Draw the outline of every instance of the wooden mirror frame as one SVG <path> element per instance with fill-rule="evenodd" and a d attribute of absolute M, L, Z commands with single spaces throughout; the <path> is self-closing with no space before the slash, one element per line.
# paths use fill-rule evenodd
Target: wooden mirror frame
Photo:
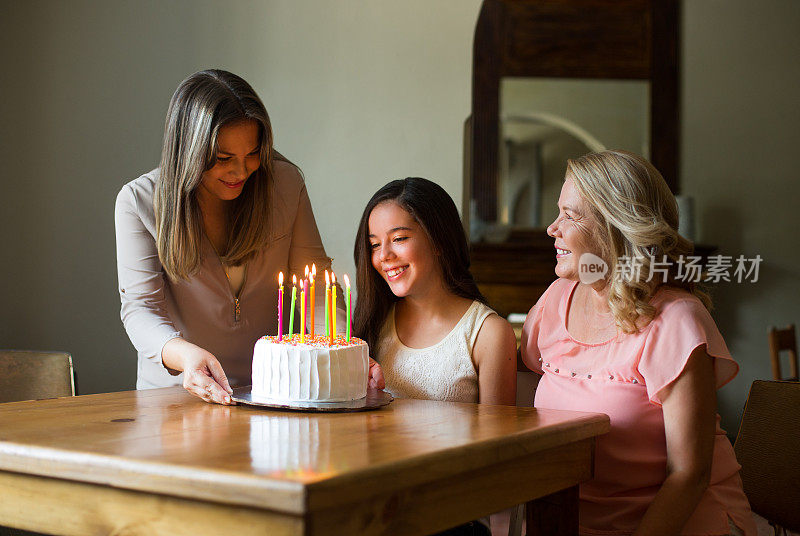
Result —
<path fill-rule="evenodd" d="M 535 77 L 645 80 L 650 82 L 650 160 L 663 175 L 673 193 L 678 193 L 679 135 L 678 26 L 678 0 L 484 0 L 477 22 L 473 46 L 472 112 L 465 131 L 465 174 L 463 218 L 468 227 L 471 199 L 475 202 L 475 214 L 484 221 L 497 221 L 497 189 L 499 170 L 499 92 L 502 77 Z M 483 242 L 471 244 L 472 273 L 490 305 L 501 315 L 527 312 L 554 279 L 555 257 L 552 240 L 542 228 L 512 232 L 507 241 L 497 244 Z"/>
<path fill-rule="evenodd" d="M 470 187 L 478 216 L 484 221 L 497 221 L 497 190 L 499 167 L 499 88 L 502 77 L 530 77 L 646 80 L 650 82 L 650 160 L 662 174 L 673 192 L 678 194 L 679 107 L 678 92 L 678 0 L 484 0 L 477 23 L 473 46 L 473 55 Z"/>

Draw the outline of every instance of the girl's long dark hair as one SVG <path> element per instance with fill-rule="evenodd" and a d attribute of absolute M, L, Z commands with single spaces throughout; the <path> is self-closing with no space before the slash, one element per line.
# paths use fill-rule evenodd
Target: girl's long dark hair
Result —
<path fill-rule="evenodd" d="M 439 261 L 445 287 L 458 296 L 486 303 L 486 299 L 479 290 L 469 270 L 470 260 L 467 241 L 457 209 L 452 199 L 442 187 L 425 178 L 412 177 L 388 183 L 373 195 L 362 214 L 357 233 L 354 250 L 357 296 L 353 321 L 354 334 L 365 340 L 373 350 L 377 349 L 377 340 L 384 322 L 393 303 L 399 299 L 391 291 L 387 283 L 373 267 L 371 260 L 372 252 L 369 239 L 369 219 L 374 207 L 385 202 L 394 202 L 409 213 L 428 236 Z"/>

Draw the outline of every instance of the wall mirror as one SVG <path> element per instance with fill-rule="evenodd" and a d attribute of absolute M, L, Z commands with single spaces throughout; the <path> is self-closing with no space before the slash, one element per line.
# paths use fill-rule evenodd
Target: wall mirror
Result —
<path fill-rule="evenodd" d="M 613 148 L 629 150 L 649 157 L 649 81 L 536 78 L 505 78 L 500 81 L 498 203 L 496 229 L 544 229 L 557 215 L 557 202 L 566 166 L 566 160 L 590 152 Z M 480 220 L 475 220 L 472 241 L 482 241 Z"/>
<path fill-rule="evenodd" d="M 473 48 L 472 112 L 465 131 L 465 173 L 462 217 L 470 235 L 473 272 L 482 291 L 498 313 L 526 312 L 555 277 L 553 244 L 544 229 L 555 217 L 555 208 L 568 158 L 607 148 L 624 149 L 646 155 L 661 172 L 674 193 L 678 193 L 678 0 L 484 0 L 476 27 Z"/>

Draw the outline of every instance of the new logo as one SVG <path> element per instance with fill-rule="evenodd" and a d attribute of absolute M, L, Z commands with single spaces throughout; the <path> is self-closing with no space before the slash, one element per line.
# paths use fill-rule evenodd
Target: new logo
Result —
<path fill-rule="evenodd" d="M 589 285 L 604 278 L 608 272 L 608 265 L 602 258 L 590 253 L 583 253 L 579 259 L 579 279 L 581 283 Z"/>

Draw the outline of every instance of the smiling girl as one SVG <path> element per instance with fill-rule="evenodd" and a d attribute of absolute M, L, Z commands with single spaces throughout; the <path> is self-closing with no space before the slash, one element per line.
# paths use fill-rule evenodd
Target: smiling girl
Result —
<path fill-rule="evenodd" d="M 455 204 L 441 187 L 423 177 L 391 181 L 376 193 L 367 205 L 361 219 L 355 245 L 358 296 L 354 318 L 354 333 L 366 340 L 383 369 L 387 390 L 400 397 L 513 405 L 515 401 L 516 379 L 516 340 L 510 325 L 487 306 L 469 270 L 470 263 L 467 243 Z"/>

